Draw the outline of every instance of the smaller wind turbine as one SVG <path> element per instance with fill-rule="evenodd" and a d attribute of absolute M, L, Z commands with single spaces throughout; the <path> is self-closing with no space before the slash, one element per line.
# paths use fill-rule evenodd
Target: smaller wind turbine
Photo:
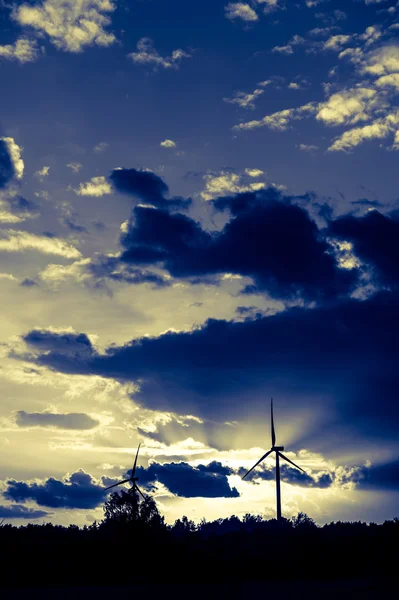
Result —
<path fill-rule="evenodd" d="M 277 521 L 281 520 L 281 497 L 280 474 L 280 458 L 281 458 L 291 464 L 298 469 L 304 472 L 304 470 L 284 455 L 282 453 L 285 447 L 281 446 L 276 446 L 276 437 L 274 425 L 273 410 L 273 399 L 271 399 L 271 428 L 272 448 L 261 457 L 258 461 L 241 479 L 244 479 L 265 459 L 274 451 L 276 455 L 276 501 Z"/>
<path fill-rule="evenodd" d="M 137 477 L 135 477 L 135 475 L 137 463 L 141 442 L 138 446 L 138 447 L 133 467 L 131 472 L 131 476 L 127 479 L 118 482 L 104 489 L 107 490 L 116 487 L 125 483 L 130 482 L 132 483 L 132 490 L 137 493 L 141 495 L 141 496 L 144 500 L 146 499 L 144 495 L 141 491 L 136 482 L 140 479 Z"/>

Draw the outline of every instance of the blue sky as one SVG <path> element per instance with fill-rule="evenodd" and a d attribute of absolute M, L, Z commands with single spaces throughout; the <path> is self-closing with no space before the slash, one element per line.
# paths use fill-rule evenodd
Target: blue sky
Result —
<path fill-rule="evenodd" d="M 304 509 L 320 522 L 341 519 L 381 520 L 393 517 L 399 488 L 397 431 L 396 318 L 399 252 L 396 171 L 399 143 L 399 89 L 398 2 L 389 0 L 207 1 L 192 3 L 180 1 L 42 0 L 15 4 L 5 1 L 0 5 L 2 92 L 0 122 L 0 284 L 3 308 L 0 346 L 1 510 L 18 523 L 45 516 L 55 522 L 83 524 L 101 517 L 102 487 L 128 470 L 137 443 L 142 442 L 142 477 L 152 489 L 168 521 L 186 513 L 197 519 L 252 512 L 274 515 L 274 492 L 269 463 L 249 482 L 240 482 L 240 472 L 269 446 L 268 402 L 275 396 L 278 431 L 292 458 L 307 470 L 307 478 L 299 480 L 288 470 L 283 488 L 283 512 L 288 516 Z"/>

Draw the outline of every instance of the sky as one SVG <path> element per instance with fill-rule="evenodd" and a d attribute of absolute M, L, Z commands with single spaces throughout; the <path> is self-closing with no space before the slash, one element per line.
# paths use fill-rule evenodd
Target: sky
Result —
<path fill-rule="evenodd" d="M 399 485 L 398 398 L 399 202 L 396 177 L 399 145 L 399 2 L 387 0 L 251 0 L 247 2 L 162 0 L 1 0 L 0 76 L 2 81 L 0 121 L 0 518 L 17 525 L 35 522 L 85 525 L 102 518 L 107 486 L 126 476 L 141 442 L 138 474 L 143 491 L 153 495 L 168 523 L 184 515 L 195 521 L 255 513 L 271 519 L 275 514 L 274 460 L 270 457 L 243 482 L 242 476 L 270 447 L 270 397 L 274 398 L 277 442 L 304 473 L 285 463 L 282 469 L 282 511 L 287 518 L 303 510 L 320 523 L 348 520 L 383 521 L 398 516 Z"/>

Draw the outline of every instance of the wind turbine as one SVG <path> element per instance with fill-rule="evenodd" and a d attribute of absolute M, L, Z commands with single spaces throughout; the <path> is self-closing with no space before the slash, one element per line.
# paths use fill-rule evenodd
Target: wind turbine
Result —
<path fill-rule="evenodd" d="M 276 446 L 276 438 L 273 413 L 273 399 L 271 399 L 271 431 L 272 445 L 271 449 L 262 456 L 258 461 L 241 479 L 244 479 L 265 459 L 274 451 L 276 455 L 276 502 L 277 520 L 280 521 L 282 516 L 281 511 L 281 497 L 280 474 L 280 458 L 286 461 L 305 473 L 305 471 L 284 455 L 282 453 L 284 446 Z"/>
<path fill-rule="evenodd" d="M 135 459 L 131 473 L 131 476 L 127 479 L 117 482 L 117 483 L 107 487 L 105 490 L 108 490 L 128 482 L 132 482 L 132 487 L 131 489 L 141 495 L 141 496 L 144 500 L 146 499 L 144 495 L 141 491 L 136 482 L 140 479 L 137 477 L 135 477 L 135 475 L 137 463 L 141 442 L 138 446 L 138 447 Z"/>

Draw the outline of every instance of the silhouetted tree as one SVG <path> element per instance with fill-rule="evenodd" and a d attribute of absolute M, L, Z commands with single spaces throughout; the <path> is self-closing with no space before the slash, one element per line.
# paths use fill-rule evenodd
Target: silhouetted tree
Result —
<path fill-rule="evenodd" d="M 197 527 L 193 521 L 189 520 L 187 516 L 183 516 L 182 519 L 177 519 L 174 524 L 171 528 L 171 532 L 177 537 L 181 537 L 196 531 Z"/>
<path fill-rule="evenodd" d="M 299 512 L 297 516 L 292 518 L 292 523 L 295 529 L 302 531 L 308 531 L 313 530 L 317 528 L 315 521 L 304 512 Z"/>
<path fill-rule="evenodd" d="M 112 523 L 122 525 L 140 524 L 154 529 L 165 527 L 164 518 L 160 514 L 154 500 L 148 496 L 140 502 L 137 492 L 133 488 L 127 491 L 115 492 L 110 495 L 104 506 L 105 523 L 109 524 Z"/>

